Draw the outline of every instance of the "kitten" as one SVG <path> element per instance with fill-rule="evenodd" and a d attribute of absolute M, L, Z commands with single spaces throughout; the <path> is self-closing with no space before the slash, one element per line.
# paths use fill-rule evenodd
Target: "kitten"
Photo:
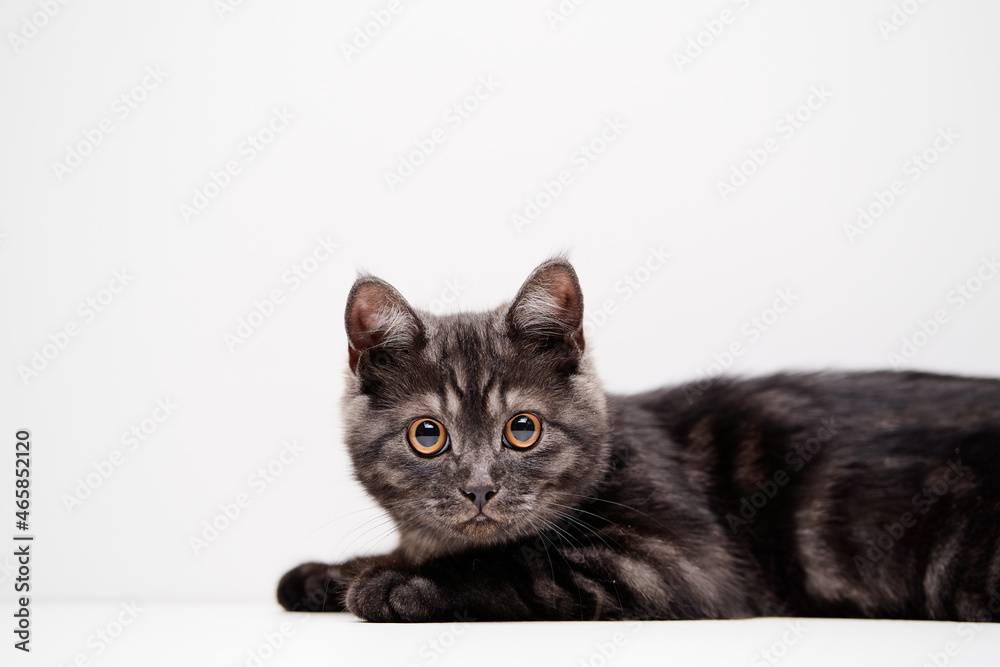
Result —
<path fill-rule="evenodd" d="M 606 395 L 584 348 L 582 293 L 572 265 L 559 257 L 537 267 L 510 304 L 486 313 L 441 316 L 415 311 L 393 287 L 375 277 L 360 276 L 349 295 L 346 312 L 350 374 L 344 401 L 346 437 L 356 477 L 397 523 L 401 545 L 391 554 L 357 558 L 335 566 L 309 562 L 285 574 L 277 597 L 286 610 L 348 611 L 370 621 L 452 621 L 458 616 L 482 620 L 713 619 L 776 615 L 991 621 L 1000 617 L 1000 380 L 889 372 L 779 375 L 751 380 L 722 379 L 630 396 Z"/>

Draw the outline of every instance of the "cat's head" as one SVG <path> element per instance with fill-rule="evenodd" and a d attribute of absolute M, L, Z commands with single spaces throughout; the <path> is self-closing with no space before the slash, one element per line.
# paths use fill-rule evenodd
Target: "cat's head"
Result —
<path fill-rule="evenodd" d="M 411 544 L 420 543 L 425 551 L 498 544 L 544 531 L 587 497 L 601 481 L 611 462 L 604 391 L 584 350 L 582 293 L 574 270 L 566 260 L 559 258 L 542 263 L 528 278 L 512 302 L 489 312 L 437 316 L 412 308 L 394 287 L 372 276 L 360 276 L 350 293 L 346 311 L 350 372 L 344 401 L 346 438 L 357 477 L 372 496 L 390 512 Z"/>

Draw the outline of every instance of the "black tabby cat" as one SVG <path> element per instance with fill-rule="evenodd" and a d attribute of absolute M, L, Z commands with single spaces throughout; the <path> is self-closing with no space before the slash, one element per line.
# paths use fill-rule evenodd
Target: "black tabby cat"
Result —
<path fill-rule="evenodd" d="M 725 379 L 631 396 L 606 396 L 586 353 L 582 332 L 583 300 L 575 272 L 567 261 L 555 258 L 534 270 L 511 304 L 486 313 L 436 316 L 414 310 L 387 282 L 363 275 L 351 290 L 346 312 L 351 375 L 345 398 L 346 436 L 357 478 L 397 522 L 401 544 L 392 554 L 355 559 L 339 565 L 306 563 L 284 575 L 277 596 L 286 610 L 349 611 L 371 621 L 451 621 L 458 615 L 483 620 L 592 619 L 691 619 L 786 615 L 971 620 L 1000 619 L 1000 381 L 913 373 L 782 375 L 745 381 Z"/>

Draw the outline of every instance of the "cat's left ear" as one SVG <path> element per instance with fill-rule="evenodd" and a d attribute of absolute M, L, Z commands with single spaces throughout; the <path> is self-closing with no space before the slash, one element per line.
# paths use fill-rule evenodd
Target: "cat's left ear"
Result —
<path fill-rule="evenodd" d="M 422 341 L 424 336 L 424 326 L 419 317 L 401 294 L 385 281 L 370 275 L 363 275 L 356 281 L 349 294 L 345 315 L 345 325 L 348 337 L 350 369 L 358 374 L 362 366 L 370 360 L 380 351 L 391 355 L 393 351 L 412 349 Z"/>
<path fill-rule="evenodd" d="M 582 355 L 585 345 L 583 331 L 583 296 L 576 273 L 571 264 L 563 258 L 556 258 L 547 261 L 535 269 L 522 286 L 507 313 L 507 321 L 512 333 L 545 344 L 554 342 L 562 344 L 573 356 Z"/>

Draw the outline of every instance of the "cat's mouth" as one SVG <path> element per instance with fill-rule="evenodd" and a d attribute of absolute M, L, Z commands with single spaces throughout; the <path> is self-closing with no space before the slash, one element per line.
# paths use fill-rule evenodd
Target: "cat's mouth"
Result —
<path fill-rule="evenodd" d="M 458 526 L 461 532 L 468 537 L 477 538 L 486 538 L 495 536 L 500 527 L 500 523 L 495 518 L 481 512 L 472 517 L 460 522 Z"/>
<path fill-rule="evenodd" d="M 527 534 L 535 534 L 538 530 L 534 522 L 529 517 L 536 514 L 529 507 L 518 506 L 512 509 L 504 508 L 486 508 L 465 517 L 456 516 L 450 524 L 451 529 L 472 542 L 487 545 L 493 545 L 519 539 Z"/>
<path fill-rule="evenodd" d="M 498 522 L 492 517 L 480 512 L 471 518 L 462 522 L 462 526 L 479 527 L 490 525 L 497 525 Z"/>

